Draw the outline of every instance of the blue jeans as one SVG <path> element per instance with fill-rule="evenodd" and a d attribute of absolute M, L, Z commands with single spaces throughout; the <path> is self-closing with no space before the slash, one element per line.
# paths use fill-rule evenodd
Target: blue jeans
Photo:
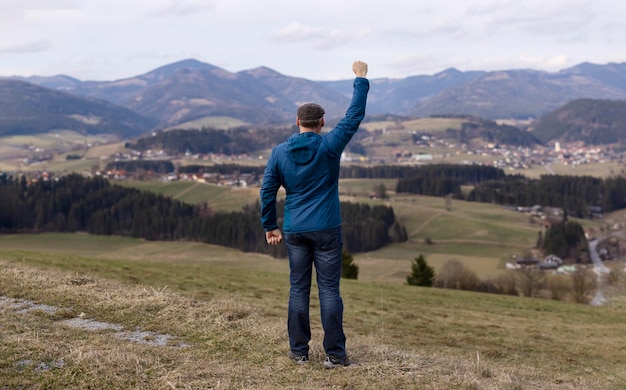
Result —
<path fill-rule="evenodd" d="M 326 353 L 342 357 L 346 355 L 345 345 L 346 339 L 343 329 L 343 304 L 339 289 L 342 266 L 342 235 L 341 226 L 333 229 L 301 233 L 285 233 L 285 241 L 288 251 L 290 270 L 290 290 L 288 310 L 288 331 L 291 351 L 295 356 L 308 355 L 311 333 L 309 311 L 312 274 L 312 266 L 315 265 L 318 287 L 322 324 L 324 331 L 323 345 Z"/>

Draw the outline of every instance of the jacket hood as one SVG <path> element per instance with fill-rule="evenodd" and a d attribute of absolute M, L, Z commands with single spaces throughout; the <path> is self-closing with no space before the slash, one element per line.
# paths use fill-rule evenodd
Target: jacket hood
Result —
<path fill-rule="evenodd" d="M 317 134 L 312 132 L 306 132 L 293 135 L 287 140 L 288 158 L 296 164 L 307 164 L 314 158 L 316 154 L 322 138 Z"/>

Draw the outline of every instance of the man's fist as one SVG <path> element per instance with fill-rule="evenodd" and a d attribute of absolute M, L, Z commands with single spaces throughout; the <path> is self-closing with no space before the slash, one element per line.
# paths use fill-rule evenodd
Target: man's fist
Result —
<path fill-rule="evenodd" d="M 358 60 L 353 62 L 352 69 L 353 71 L 357 77 L 361 77 L 365 78 L 367 75 L 368 67 L 367 63 Z"/>
<path fill-rule="evenodd" d="M 283 241 L 283 237 L 281 232 L 280 229 L 276 229 L 265 233 L 267 234 L 266 235 L 266 240 L 268 244 L 273 245 L 277 245 Z"/>

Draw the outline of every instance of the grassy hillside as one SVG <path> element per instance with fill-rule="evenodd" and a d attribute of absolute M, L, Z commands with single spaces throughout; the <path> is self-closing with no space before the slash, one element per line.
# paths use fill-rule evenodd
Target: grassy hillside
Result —
<path fill-rule="evenodd" d="M 100 165 L 102 156 L 108 157 L 114 153 L 125 149 L 123 143 L 111 143 L 113 137 L 109 135 L 85 135 L 71 130 L 61 130 L 33 136 L 28 135 L 0 136 L 0 166 L 2 170 L 15 171 L 51 170 L 57 172 L 70 171 L 75 172 L 90 171 L 94 165 Z M 65 156 L 69 155 L 83 156 L 82 159 L 68 161 Z M 49 155 L 48 158 L 53 158 L 37 162 L 38 156 Z M 22 165 L 22 161 L 26 158 L 34 161 L 29 165 Z"/>
<path fill-rule="evenodd" d="M 3 345 L 0 361 L 0 375 L 10 387 L 22 386 L 33 388 L 213 388 L 280 389 L 284 388 L 433 389 L 531 389 L 618 389 L 626 386 L 625 353 L 614 347 L 622 338 L 626 298 L 618 292 L 604 291 L 610 304 L 598 308 L 554 301 L 404 286 L 411 260 L 422 253 L 437 270 L 449 259 L 458 259 L 484 279 L 501 271 L 503 260 L 534 245 L 538 228 L 530 225 L 527 217 L 493 205 L 454 201 L 448 211 L 442 198 L 394 194 L 395 180 L 355 180 L 341 180 L 342 200 L 391 205 L 409 233 L 409 242 L 354 256 L 360 271 L 358 281 L 342 281 L 349 352 L 359 365 L 350 369 L 328 372 L 321 367 L 323 356 L 316 292 L 312 298 L 313 338 L 310 365 L 297 368 L 285 357 L 288 349 L 285 324 L 288 289 L 288 262 L 205 244 L 182 242 L 149 242 L 130 238 L 65 234 L 0 236 L 0 339 Z M 258 189 L 238 189 L 183 182 L 122 182 L 142 189 L 158 192 L 192 203 L 205 200 L 218 210 L 236 210 L 258 198 Z M 389 200 L 370 200 L 368 194 L 381 182 L 388 188 Z M 67 325 L 67 321 L 102 326 L 119 329 L 92 331 Z M 21 313 L 10 305 L 24 307 L 24 301 L 14 302 L 15 298 L 32 302 L 33 312 Z M 49 315 L 46 311 L 49 306 L 63 308 Z M 165 345 L 149 344 L 167 337 Z M 435 243 L 427 246 L 426 236 Z"/>
<path fill-rule="evenodd" d="M 394 190 L 397 183 L 396 179 L 350 179 L 340 181 L 341 201 L 388 205 L 393 208 L 397 220 L 407 229 L 408 241 L 389 245 L 377 251 L 354 254 L 355 262 L 362 267 L 360 276 L 362 280 L 399 284 L 403 284 L 412 260 L 421 255 L 438 271 L 448 260 L 459 260 L 482 279 L 493 278 L 504 270 L 506 261 L 510 260 L 512 255 L 523 255 L 533 248 L 542 229 L 538 223 L 532 224 L 528 215 L 507 210 L 497 205 L 453 200 L 448 211 L 444 199 L 417 195 L 395 194 Z M 257 202 L 259 198 L 258 188 L 237 188 L 185 181 L 170 182 L 154 181 L 119 181 L 118 184 L 158 193 L 192 204 L 207 202 L 211 209 L 217 211 L 239 211 L 242 207 Z M 370 199 L 369 194 L 381 183 L 385 185 L 389 199 L 385 200 Z M 586 228 L 598 228 L 599 221 L 580 221 Z"/>
<path fill-rule="evenodd" d="M 496 205 L 459 201 L 453 201 L 451 209 L 447 211 L 444 199 L 440 198 L 394 193 L 397 181 L 393 179 L 348 179 L 340 181 L 341 200 L 373 204 L 383 204 L 393 207 L 397 220 L 407 228 L 409 239 L 406 243 L 393 244 L 377 251 L 354 255 L 356 263 L 365 266 L 361 277 L 367 280 L 396 283 L 404 283 L 411 261 L 421 254 L 437 269 L 450 259 L 460 260 L 482 278 L 492 277 L 504 269 L 504 263 L 514 254 L 522 254 L 532 248 L 536 242 L 540 226 L 530 224 L 528 216 L 507 210 Z M 159 182 L 125 181 L 120 184 L 164 194 L 192 204 L 206 201 L 213 210 L 238 211 L 242 206 L 258 201 L 258 188 L 233 188 L 188 182 Z M 372 200 L 368 196 L 379 183 L 386 185 L 389 200 Z M 428 237 L 433 244 L 425 243 Z"/>
<path fill-rule="evenodd" d="M 626 350 L 619 348 L 626 319 L 625 298 L 615 295 L 605 307 L 593 307 L 553 301 L 347 280 L 342 282 L 349 353 L 358 364 L 352 368 L 327 371 L 321 365 L 323 354 L 316 293 L 312 298 L 313 339 L 310 364 L 296 367 L 286 357 L 288 345 L 285 329 L 288 283 L 286 262 L 212 246 L 188 243 L 152 243 L 132 239 L 76 235 L 0 236 L 0 377 L 7 388 L 117 388 L 121 389 L 196 388 L 282 389 L 286 388 L 403 389 L 618 389 L 626 387 Z"/>
<path fill-rule="evenodd" d="M 0 80 L 0 106 L 4 107 L 0 115 L 0 135 L 30 135 L 63 130 L 71 130 L 83 134 L 116 134 L 122 138 L 136 136 L 148 131 L 156 124 L 153 120 L 145 118 L 126 108 L 116 106 L 107 101 L 82 97 L 20 81 L 10 80 Z"/>
<path fill-rule="evenodd" d="M 201 129 L 205 127 L 209 128 L 220 129 L 228 129 L 241 126 L 248 125 L 247 123 L 238 119 L 232 117 L 216 116 L 211 117 L 206 117 L 183 123 L 182 123 L 165 130 L 178 129 Z"/>
<path fill-rule="evenodd" d="M 190 181 L 163 182 L 159 181 L 133 181 L 118 181 L 116 184 L 137 188 L 142 190 L 160 193 L 181 201 L 193 204 L 207 202 L 212 209 L 216 211 L 239 211 L 245 205 L 256 202 L 259 198 L 259 188 L 252 187 L 246 188 L 234 188 Z"/>

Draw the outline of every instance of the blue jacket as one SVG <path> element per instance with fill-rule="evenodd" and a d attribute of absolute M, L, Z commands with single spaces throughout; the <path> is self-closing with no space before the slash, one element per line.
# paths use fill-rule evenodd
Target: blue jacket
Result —
<path fill-rule="evenodd" d="M 261 207 L 261 221 L 265 231 L 270 231 L 278 228 L 276 213 L 276 195 L 281 185 L 286 190 L 283 231 L 287 233 L 309 232 L 334 228 L 341 225 L 341 221 L 338 185 L 341 153 L 358 129 L 361 122 L 364 118 L 369 82 L 366 78 L 357 77 L 354 81 L 354 89 L 351 103 L 344 117 L 331 132 L 319 135 L 313 132 L 306 132 L 293 135 L 283 143 L 273 148 L 264 172 L 263 183 L 260 191 Z"/>

